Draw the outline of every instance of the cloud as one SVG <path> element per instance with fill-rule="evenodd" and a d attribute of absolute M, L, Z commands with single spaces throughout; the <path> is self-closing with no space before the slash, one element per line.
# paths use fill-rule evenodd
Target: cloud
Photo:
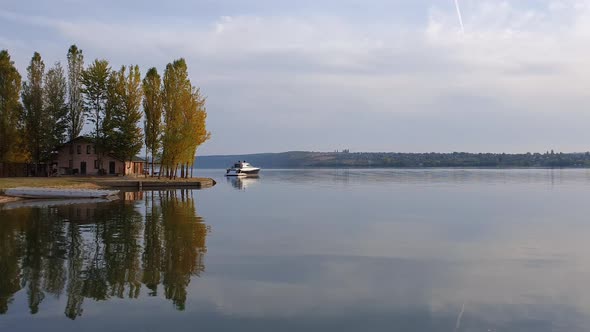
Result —
<path fill-rule="evenodd" d="M 305 15 L 277 11 L 270 15 L 252 13 L 190 19 L 190 12 L 175 19 L 148 16 L 141 19 L 105 19 L 27 16 L 10 12 L 1 12 L 0 16 L 20 24 L 53 30 L 54 38 L 65 44 L 74 42 L 84 49 L 88 57 L 106 57 L 117 65 L 138 62 L 144 68 L 150 66 L 162 67 L 177 56 L 187 58 L 193 79 L 209 97 L 211 123 L 220 134 L 225 126 L 235 128 L 259 125 L 262 118 L 278 127 L 289 126 L 306 130 L 337 113 L 353 113 L 378 119 L 377 113 L 391 114 L 392 122 L 397 115 L 413 114 L 422 121 L 430 122 L 424 115 L 448 112 L 469 114 L 472 109 L 495 107 L 491 112 L 498 115 L 516 113 L 531 117 L 543 113 L 577 117 L 584 111 L 583 104 L 590 79 L 587 39 L 590 33 L 590 6 L 588 1 L 544 1 L 527 3 L 503 1 L 461 1 L 465 31 L 461 34 L 453 4 L 432 3 L 423 9 L 425 23 L 416 25 L 400 19 L 403 13 L 394 14 L 392 19 L 360 17 L 354 20 L 346 15 L 329 15 L 326 11 Z M 453 100 L 453 96 L 470 96 L 472 100 L 489 100 L 489 105 L 458 102 L 450 107 L 441 101 Z M 257 117 L 239 122 L 227 119 L 246 112 Z M 370 149 L 370 142 L 360 143 L 356 149 Z M 525 124 L 523 130 L 533 134 L 535 129 Z M 298 149 L 292 142 L 286 142 L 286 148 Z M 508 142 L 501 142 L 497 149 L 506 149 Z M 453 133 L 438 133 L 451 139 Z M 261 136 L 252 148 L 263 143 Z M 0 46 L 11 48 L 12 44 L 4 42 Z M 360 131 L 370 132 L 372 128 L 366 127 Z M 446 149 L 432 145 L 432 150 Z M 390 140 L 400 139 L 393 133 Z"/>

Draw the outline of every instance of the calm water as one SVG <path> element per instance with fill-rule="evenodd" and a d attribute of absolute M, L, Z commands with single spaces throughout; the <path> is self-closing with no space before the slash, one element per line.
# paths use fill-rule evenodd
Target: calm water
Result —
<path fill-rule="evenodd" d="M 212 176 L 219 182 L 214 188 L 200 191 L 172 191 L 127 193 L 123 200 L 112 202 L 83 202 L 79 204 L 32 207 L 3 206 L 0 215 L 0 331 L 159 331 L 163 330 L 322 331 L 589 331 L 590 319 L 590 170 L 265 170 L 259 179 L 224 179 L 221 171 L 199 171 L 199 176 Z"/>

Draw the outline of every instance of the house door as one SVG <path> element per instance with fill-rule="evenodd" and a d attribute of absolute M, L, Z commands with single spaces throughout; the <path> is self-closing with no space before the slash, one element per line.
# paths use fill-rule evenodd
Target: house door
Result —
<path fill-rule="evenodd" d="M 81 162 L 80 165 L 80 171 L 81 175 L 86 175 L 86 162 Z"/>
<path fill-rule="evenodd" d="M 110 161 L 109 164 L 109 174 L 115 174 L 115 163 L 114 161 Z"/>

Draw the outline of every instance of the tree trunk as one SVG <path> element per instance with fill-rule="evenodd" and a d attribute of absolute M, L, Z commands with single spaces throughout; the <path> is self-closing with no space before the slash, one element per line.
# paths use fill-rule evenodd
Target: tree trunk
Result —
<path fill-rule="evenodd" d="M 155 176 L 154 175 L 154 152 L 152 149 L 151 154 L 151 177 Z"/>

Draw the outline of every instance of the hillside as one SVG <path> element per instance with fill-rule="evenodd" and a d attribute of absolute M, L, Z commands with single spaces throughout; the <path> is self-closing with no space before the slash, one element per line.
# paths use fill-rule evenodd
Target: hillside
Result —
<path fill-rule="evenodd" d="M 226 168 L 239 160 L 245 160 L 254 165 L 264 168 L 292 168 L 315 167 L 338 167 L 355 168 L 378 167 L 395 167 L 399 168 L 410 167 L 590 167 L 590 153 L 548 153 L 506 154 L 453 152 L 455 153 L 363 153 L 327 152 L 314 152 L 292 151 L 294 152 L 235 155 L 201 156 L 196 159 L 195 167 L 202 168 Z"/>

